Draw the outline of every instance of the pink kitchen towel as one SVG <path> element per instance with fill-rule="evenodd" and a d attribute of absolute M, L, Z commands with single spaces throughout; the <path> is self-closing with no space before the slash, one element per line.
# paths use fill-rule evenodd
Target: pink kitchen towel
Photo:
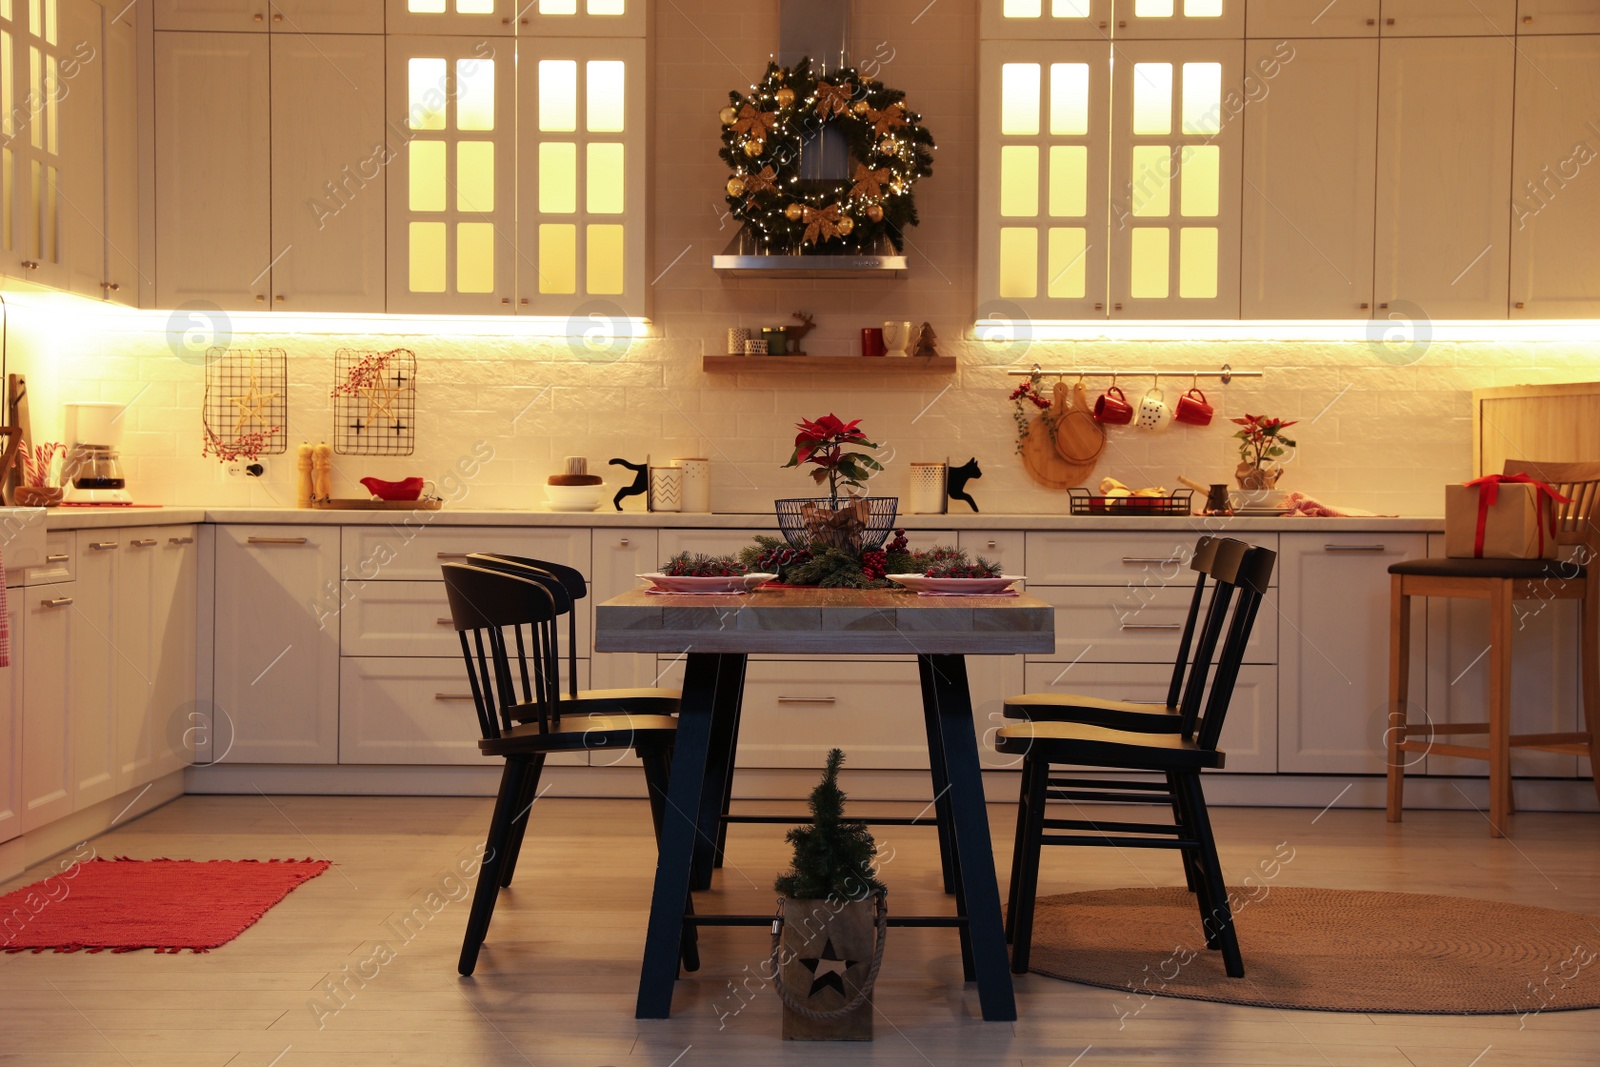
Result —
<path fill-rule="evenodd" d="M 3 556 L 0 556 L 0 667 L 10 667 L 9 615 L 5 584 L 5 573 Z"/>

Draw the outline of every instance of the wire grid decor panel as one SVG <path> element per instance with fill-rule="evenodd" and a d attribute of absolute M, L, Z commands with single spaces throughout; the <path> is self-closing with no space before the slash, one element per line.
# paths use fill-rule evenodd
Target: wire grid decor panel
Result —
<path fill-rule="evenodd" d="M 204 439 L 202 455 L 211 454 L 224 461 L 285 453 L 287 449 L 287 358 L 283 349 L 212 348 L 206 353 L 206 380 L 202 416 Z"/>
<path fill-rule="evenodd" d="M 343 455 L 390 456 L 412 455 L 415 447 L 416 359 L 411 349 L 397 349 L 381 352 L 340 349 L 335 354 L 334 417 L 334 452 Z"/>

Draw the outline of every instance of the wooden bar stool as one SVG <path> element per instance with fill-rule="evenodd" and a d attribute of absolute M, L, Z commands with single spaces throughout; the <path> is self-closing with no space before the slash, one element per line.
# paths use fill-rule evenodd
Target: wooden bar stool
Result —
<path fill-rule="evenodd" d="M 1391 566 L 1391 644 L 1387 782 L 1387 819 L 1401 821 L 1404 779 L 1403 753 L 1423 753 L 1487 761 L 1489 765 L 1491 836 L 1506 836 L 1512 807 L 1511 749 L 1516 748 L 1589 756 L 1592 779 L 1600 765 L 1600 560 L 1600 530 L 1592 519 L 1600 492 L 1600 462 L 1549 463 L 1507 461 L 1504 474 L 1526 474 L 1548 484 L 1571 502 L 1556 505 L 1558 545 L 1576 547 L 1568 559 L 1430 559 L 1404 561 Z M 1488 723 L 1408 724 L 1406 712 L 1410 658 L 1410 599 L 1415 596 L 1483 599 L 1490 603 Z M 1514 600 L 1531 598 L 1580 600 L 1580 679 L 1584 729 L 1576 732 L 1521 735 L 1511 734 L 1510 679 Z M 1434 735 L 1487 735 L 1486 746 L 1434 742 Z"/>

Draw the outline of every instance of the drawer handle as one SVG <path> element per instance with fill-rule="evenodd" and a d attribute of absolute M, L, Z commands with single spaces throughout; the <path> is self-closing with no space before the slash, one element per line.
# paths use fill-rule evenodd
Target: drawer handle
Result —
<path fill-rule="evenodd" d="M 619 547 L 625 548 L 629 546 L 630 542 L 629 538 L 623 538 L 619 540 Z"/>
<path fill-rule="evenodd" d="M 71 605 L 75 602 L 72 596 L 41 600 L 41 606 L 51 608 Z"/>
<path fill-rule="evenodd" d="M 169 537 L 169 544 L 176 545 L 185 545 L 194 543 L 194 538 L 190 536 L 182 537 Z"/>
<path fill-rule="evenodd" d="M 1323 549 L 1327 552 L 1382 552 L 1387 547 L 1383 544 L 1347 545 L 1325 544 Z"/>
<path fill-rule="evenodd" d="M 1174 623 L 1164 624 L 1132 624 L 1122 623 L 1118 629 L 1125 631 L 1173 631 L 1181 629 L 1181 624 Z"/>
<path fill-rule="evenodd" d="M 70 554 L 51 554 L 46 556 L 46 563 L 64 563 L 70 560 Z"/>
<path fill-rule="evenodd" d="M 247 538 L 247 544 L 272 545 L 305 545 L 308 539 L 304 537 L 261 537 L 251 536 Z"/>
<path fill-rule="evenodd" d="M 779 704 L 830 705 L 837 703 L 837 698 L 832 696 L 810 697 L 800 697 L 780 696 L 776 699 Z"/>
<path fill-rule="evenodd" d="M 460 553 L 438 552 L 435 556 L 441 560 L 454 560 L 452 559 L 464 560 L 469 558 L 469 553 Z"/>
<path fill-rule="evenodd" d="M 449 618 L 441 617 L 436 619 L 436 624 L 442 626 L 454 626 L 453 619 Z"/>
<path fill-rule="evenodd" d="M 996 549 L 997 545 L 997 541 L 992 539 L 987 541 L 986 545 L 987 549 L 992 551 Z"/>
<path fill-rule="evenodd" d="M 435 692 L 434 697 L 435 701 L 450 702 L 456 702 L 473 701 L 474 697 L 469 694 L 455 694 L 439 693 Z"/>
<path fill-rule="evenodd" d="M 1182 557 L 1122 557 L 1122 563 L 1126 565 L 1147 564 L 1178 564 L 1183 562 Z"/>
<path fill-rule="evenodd" d="M 136 539 L 130 542 L 131 546 L 136 547 L 148 547 L 153 546 L 159 543 L 158 539 Z"/>
<path fill-rule="evenodd" d="M 89 544 L 89 548 L 97 550 L 108 550 L 117 548 L 120 542 L 108 541 L 106 542 L 94 542 Z"/>

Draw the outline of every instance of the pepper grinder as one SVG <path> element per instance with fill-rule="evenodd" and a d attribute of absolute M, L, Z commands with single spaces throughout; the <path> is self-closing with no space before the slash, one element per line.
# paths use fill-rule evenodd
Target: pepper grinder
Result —
<path fill-rule="evenodd" d="M 324 443 L 320 443 L 313 449 L 313 501 L 325 503 L 331 499 L 331 467 L 332 447 Z"/>
<path fill-rule="evenodd" d="M 309 443 L 302 443 L 297 449 L 298 484 L 297 489 L 297 507 L 308 508 L 312 506 L 314 496 L 313 477 L 313 448 Z"/>

